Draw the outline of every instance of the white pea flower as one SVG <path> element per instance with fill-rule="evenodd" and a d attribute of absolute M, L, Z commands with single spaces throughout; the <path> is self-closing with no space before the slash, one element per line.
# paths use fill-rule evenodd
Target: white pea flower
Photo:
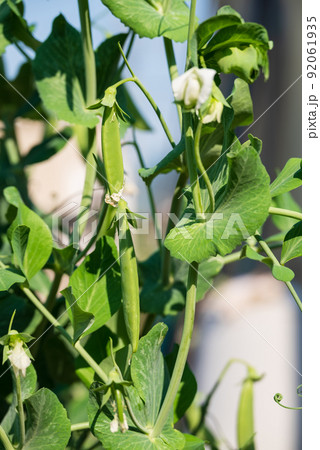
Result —
<path fill-rule="evenodd" d="M 23 347 L 24 344 L 22 340 L 17 340 L 14 345 L 13 349 L 8 351 L 8 358 L 15 371 L 19 373 L 20 370 L 22 374 L 25 378 L 26 372 L 27 366 L 28 368 L 31 363 L 31 361 L 24 348 Z"/>
<path fill-rule="evenodd" d="M 221 123 L 221 118 L 224 106 L 223 103 L 218 100 L 214 98 L 212 98 L 210 102 L 210 104 L 205 114 L 202 119 L 202 123 L 206 124 L 215 121 L 219 123 Z"/>
<path fill-rule="evenodd" d="M 209 99 L 211 93 L 213 80 L 216 71 L 212 69 L 202 68 L 201 69 L 193 67 L 180 76 L 173 80 L 172 85 L 173 93 L 176 101 L 181 102 L 185 109 L 189 110 L 194 109 L 199 110 L 201 106 Z"/>
<path fill-rule="evenodd" d="M 124 187 L 122 187 L 122 188 L 119 192 L 111 194 L 106 194 L 105 197 L 105 201 L 108 205 L 109 204 L 114 207 L 117 207 L 119 202 L 121 198 L 123 193 Z"/>
<path fill-rule="evenodd" d="M 110 423 L 110 429 L 111 433 L 119 432 L 118 431 L 119 427 L 119 423 L 117 414 L 115 414 L 114 418 Z"/>

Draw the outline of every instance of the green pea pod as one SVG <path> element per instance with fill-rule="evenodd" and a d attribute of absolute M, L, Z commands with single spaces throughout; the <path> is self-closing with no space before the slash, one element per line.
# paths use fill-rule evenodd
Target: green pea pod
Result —
<path fill-rule="evenodd" d="M 134 353 L 136 351 L 138 346 L 140 327 L 140 311 L 139 290 L 139 286 L 137 264 L 131 234 L 129 227 L 126 211 L 126 203 L 124 200 L 120 200 L 118 205 L 119 217 L 119 251 L 120 259 L 121 281 L 124 317 L 128 336 Z"/>
<path fill-rule="evenodd" d="M 122 154 L 120 139 L 120 123 L 117 114 L 116 103 L 114 103 L 112 107 L 105 107 L 103 115 L 102 124 L 101 142 L 103 158 L 110 194 L 117 193 L 122 189 L 124 181 L 124 172 Z"/>
<path fill-rule="evenodd" d="M 242 388 L 238 410 L 238 422 L 237 426 L 238 442 L 238 448 L 241 450 L 255 450 L 254 439 L 254 413 L 253 392 L 254 382 L 259 380 L 262 378 L 255 371 L 252 367 L 248 367 L 248 377 L 244 380 Z"/>

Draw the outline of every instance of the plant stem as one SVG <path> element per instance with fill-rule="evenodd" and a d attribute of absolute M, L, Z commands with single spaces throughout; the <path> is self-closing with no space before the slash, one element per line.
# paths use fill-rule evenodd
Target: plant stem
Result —
<path fill-rule="evenodd" d="M 78 340 L 74 346 L 74 347 L 83 358 L 88 364 L 96 373 L 101 379 L 104 383 L 108 384 L 109 382 L 108 376 L 105 373 L 101 368 L 85 349 Z"/>
<path fill-rule="evenodd" d="M 113 396 L 115 400 L 117 408 L 118 418 L 119 418 L 120 426 L 124 424 L 124 416 L 122 400 L 121 392 L 116 388 L 112 384 L 112 390 Z"/>
<path fill-rule="evenodd" d="M 197 214 L 203 215 L 203 209 L 199 182 L 197 174 L 197 167 L 195 154 L 194 149 L 194 138 L 193 131 L 192 118 L 191 113 L 184 113 L 184 124 L 186 144 L 186 153 L 187 163 L 190 180 L 195 210 Z"/>
<path fill-rule="evenodd" d="M 172 40 L 165 37 L 164 38 L 164 44 L 167 62 L 168 64 L 170 78 L 171 82 L 176 78 L 177 78 L 179 74 L 178 71 L 173 47 Z M 176 104 L 179 122 L 180 126 L 180 129 L 182 129 L 182 110 L 180 105 Z"/>
<path fill-rule="evenodd" d="M 299 220 L 302 220 L 302 213 L 286 209 L 273 207 L 270 207 L 269 210 L 269 214 L 278 215 L 284 216 Z"/>
<path fill-rule="evenodd" d="M 262 239 L 261 235 L 257 232 L 256 231 L 255 237 L 262 249 L 272 261 L 275 265 L 280 266 L 282 265 L 280 263 L 266 242 Z M 302 303 L 299 297 L 291 283 L 292 282 L 285 282 L 286 285 L 293 297 L 296 303 L 300 310 L 301 312 L 302 310 Z"/>
<path fill-rule="evenodd" d="M 187 54 L 185 70 L 189 68 L 190 63 L 192 59 L 192 53 L 191 44 L 193 35 L 195 30 L 196 16 L 196 4 L 197 0 L 191 0 L 190 10 L 189 23 L 188 33 L 187 50 Z"/>
<path fill-rule="evenodd" d="M 96 74 L 95 57 L 92 42 L 91 27 L 90 14 L 89 9 L 88 0 L 78 0 L 78 5 L 80 18 L 81 28 L 82 43 L 84 60 L 85 76 L 86 84 L 86 99 L 87 105 L 93 104 L 96 99 Z"/>
<path fill-rule="evenodd" d="M 89 422 L 81 422 L 83 423 L 72 424 L 71 427 L 71 432 L 85 430 L 90 428 Z"/>
<path fill-rule="evenodd" d="M 2 426 L 0 424 L 0 439 L 5 449 L 6 450 L 14 450 L 14 448 L 9 439 Z"/>
<path fill-rule="evenodd" d="M 161 432 L 167 420 L 179 387 L 187 359 L 191 341 L 194 323 L 195 311 L 196 295 L 198 272 L 198 263 L 193 263 L 189 268 L 186 302 L 185 314 L 183 330 L 180 346 L 168 389 L 157 419 L 154 427 L 151 433 L 152 438 L 158 436 Z"/>
<path fill-rule="evenodd" d="M 182 172 L 179 177 L 176 186 L 172 200 L 170 211 L 171 215 L 179 216 L 180 209 L 183 198 L 182 196 L 182 192 L 185 186 L 188 177 L 186 173 Z M 163 246 L 162 265 L 162 284 L 166 287 L 169 283 L 170 279 L 171 267 L 171 258 L 169 250 Z M 169 215 L 169 217 L 166 232 L 166 236 L 176 224 Z"/>
<path fill-rule="evenodd" d="M 194 143 L 195 157 L 198 168 L 203 178 L 206 185 L 209 196 L 210 204 L 210 208 L 209 212 L 212 213 L 214 212 L 215 204 L 215 200 L 212 185 L 209 178 L 207 173 L 202 163 L 200 153 L 200 139 L 201 137 L 202 123 L 200 119 L 199 122 L 197 126 Z"/>
<path fill-rule="evenodd" d="M 132 49 L 135 36 L 135 32 L 132 31 L 132 33 L 131 37 L 127 51 L 126 58 L 127 61 Z M 118 71 L 119 77 L 121 73 L 126 65 L 126 63 L 124 60 L 122 64 L 119 68 Z"/>
<path fill-rule="evenodd" d="M 97 87 L 95 57 L 92 42 L 91 24 L 88 0 L 78 0 L 78 6 L 80 18 L 82 43 L 84 62 L 86 93 L 86 102 L 88 106 L 94 103 L 96 99 L 96 88 Z M 81 210 L 78 218 L 78 222 L 81 218 L 81 215 L 87 214 L 87 210 L 91 205 L 93 188 L 96 176 L 96 162 L 93 155 L 96 149 L 96 142 L 95 129 L 91 130 L 87 130 L 87 143 L 89 150 L 86 156 L 86 170 L 85 181 L 82 195 L 81 206 Z M 80 221 L 82 222 L 79 225 L 79 234 L 81 236 L 85 229 L 89 215 Z"/>
<path fill-rule="evenodd" d="M 134 73 L 127 60 L 122 48 L 120 44 L 118 44 L 121 53 L 126 65 L 132 76 L 132 78 L 125 79 L 128 81 L 132 81 L 138 86 L 145 96 L 154 110 L 158 118 L 167 137 L 172 147 L 175 147 L 176 145 L 172 137 L 168 127 L 161 112 L 156 103 L 148 91 L 137 76 L 136 77 Z M 115 86 L 120 85 L 117 82 Z M 125 80 L 120 80 L 123 81 Z"/>
<path fill-rule="evenodd" d="M 19 371 L 16 371 L 13 369 L 15 377 L 16 383 L 17 402 L 18 410 L 19 421 L 20 435 L 20 448 L 23 448 L 25 441 L 25 419 L 23 405 L 21 389 L 21 384 Z"/>

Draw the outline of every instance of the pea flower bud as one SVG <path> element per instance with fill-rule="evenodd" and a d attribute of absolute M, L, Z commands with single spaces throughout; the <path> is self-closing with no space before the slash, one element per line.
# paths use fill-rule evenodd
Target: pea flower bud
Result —
<path fill-rule="evenodd" d="M 172 81 L 172 86 L 174 97 L 176 102 L 181 103 L 186 110 L 193 110 L 191 109 L 199 110 L 201 106 L 209 99 L 211 93 L 213 80 L 216 71 L 212 69 L 202 68 L 201 69 L 194 67 Z"/>
<path fill-rule="evenodd" d="M 26 372 L 27 366 L 28 368 L 31 363 L 31 361 L 24 348 L 24 342 L 21 340 L 16 340 L 15 344 L 14 342 L 14 347 L 8 351 L 8 358 L 15 372 L 19 373 L 20 370 L 21 372 L 24 377 L 26 376 Z"/>
<path fill-rule="evenodd" d="M 206 124 L 215 121 L 219 123 L 221 123 L 221 118 L 224 106 L 224 104 L 220 101 L 212 97 L 209 104 L 207 110 L 206 108 L 205 114 L 202 119 L 202 123 Z"/>

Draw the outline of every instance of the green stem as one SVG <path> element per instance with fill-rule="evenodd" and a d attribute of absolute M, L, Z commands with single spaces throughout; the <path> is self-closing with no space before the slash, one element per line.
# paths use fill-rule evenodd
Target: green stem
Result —
<path fill-rule="evenodd" d="M 270 207 L 269 210 L 269 214 L 278 215 L 284 216 L 299 220 L 302 220 L 302 213 L 286 209 L 273 207 Z"/>
<path fill-rule="evenodd" d="M 172 40 L 165 37 L 164 38 L 164 42 L 166 57 L 168 65 L 170 78 L 171 82 L 176 78 L 179 76 L 178 70 L 175 57 L 174 52 L 172 41 Z M 182 110 L 180 105 L 176 104 L 178 116 L 180 127 L 181 130 L 182 128 Z"/>
<path fill-rule="evenodd" d="M 187 52 L 186 65 L 185 69 L 186 71 L 189 67 L 192 57 L 191 43 L 193 35 L 195 30 L 196 18 L 196 4 L 197 0 L 191 0 L 190 10 L 189 23 L 188 33 L 187 48 Z"/>
<path fill-rule="evenodd" d="M 178 353 L 174 368 L 166 395 L 154 427 L 151 433 L 151 437 L 157 437 L 161 432 L 168 419 L 175 398 L 179 388 L 180 383 L 186 363 L 191 341 L 194 323 L 196 298 L 196 294 L 198 273 L 198 263 L 193 263 L 189 268 L 185 314 L 183 331 Z"/>
<path fill-rule="evenodd" d="M 17 403 L 19 420 L 20 436 L 20 448 L 23 448 L 25 441 L 25 417 L 24 413 L 22 397 L 21 388 L 21 384 L 19 371 L 14 371 L 16 383 L 17 401 Z"/>
<path fill-rule="evenodd" d="M 142 425 L 136 417 L 132 409 L 132 407 L 127 394 L 124 397 L 127 408 L 131 418 L 134 423 L 138 429 L 139 429 L 147 435 L 149 430 L 148 430 Z"/>
<path fill-rule="evenodd" d="M 85 349 L 78 340 L 74 346 L 74 347 L 83 358 L 101 379 L 104 383 L 108 384 L 109 382 L 108 376 L 105 373 L 98 364 Z"/>
<path fill-rule="evenodd" d="M 125 79 L 128 81 L 132 81 L 138 86 L 145 96 L 154 110 L 158 118 L 167 137 L 172 147 L 175 147 L 176 145 L 172 137 L 168 127 L 161 112 L 156 103 L 148 91 L 142 83 L 138 77 L 136 77 L 133 71 L 128 62 L 120 44 L 118 44 L 121 53 L 126 65 L 132 76 L 132 78 Z M 117 82 L 115 86 L 120 85 Z"/>
<path fill-rule="evenodd" d="M 5 449 L 6 450 L 14 450 L 14 448 L 9 439 L 2 426 L 0 424 L 0 439 Z"/>
<path fill-rule="evenodd" d="M 186 145 L 186 151 L 187 163 L 190 180 L 195 210 L 198 215 L 203 216 L 203 210 L 199 180 L 197 174 L 197 167 L 195 154 L 194 147 L 194 138 L 193 131 L 192 118 L 191 113 L 184 113 L 184 122 Z"/>
<path fill-rule="evenodd" d="M 122 398 L 120 390 L 112 386 L 112 392 L 116 403 L 118 416 L 120 424 L 120 428 L 123 427 L 124 421 L 124 416 L 123 407 Z"/>
<path fill-rule="evenodd" d="M 92 41 L 91 24 L 88 0 L 78 0 L 78 6 L 80 18 L 82 43 L 84 62 L 85 81 L 86 91 L 86 101 L 87 105 L 92 105 L 96 99 L 96 87 L 97 85 L 96 74 L 95 55 L 93 49 Z M 81 210 L 78 219 L 79 220 L 83 214 L 87 214 L 92 202 L 93 188 L 96 176 L 96 162 L 93 155 L 96 149 L 96 144 L 95 129 L 91 130 L 87 129 L 87 133 L 88 137 L 87 142 L 89 150 L 86 156 L 86 170 L 85 181 L 82 195 L 81 206 Z M 88 218 L 83 218 L 79 226 L 79 234 L 82 235 L 86 226 Z"/>
<path fill-rule="evenodd" d="M 275 265 L 280 266 L 282 265 L 280 263 L 266 242 L 262 239 L 261 235 L 257 232 L 256 231 L 255 237 L 257 241 L 262 249 Z M 300 310 L 301 312 L 302 310 L 302 303 L 299 297 L 291 283 L 292 282 L 285 282 L 286 285 L 293 297 L 296 303 Z"/>
<path fill-rule="evenodd" d="M 135 32 L 132 31 L 132 33 L 131 37 L 127 51 L 126 57 L 126 61 L 127 61 L 129 56 L 132 49 L 135 36 Z M 119 77 L 121 73 L 126 65 L 126 63 L 124 60 L 122 64 L 119 68 L 118 71 Z"/>
<path fill-rule="evenodd" d="M 96 74 L 95 57 L 92 42 L 91 27 L 90 14 L 89 9 L 88 0 L 78 0 L 78 4 L 80 19 L 81 27 L 82 45 L 83 49 L 84 63 L 86 86 L 86 100 L 88 106 L 94 103 L 96 99 Z"/>
<path fill-rule="evenodd" d="M 33 293 L 30 289 L 26 288 L 27 287 L 20 286 L 21 289 L 24 293 L 34 305 L 52 325 L 56 327 L 59 332 L 71 343 L 72 343 L 72 339 L 70 335 L 68 333 L 61 325 L 57 319 L 52 315 L 42 303 Z"/>
<path fill-rule="evenodd" d="M 170 209 L 170 213 L 178 217 L 180 212 L 181 204 L 183 199 L 182 194 L 188 177 L 186 173 L 182 172 L 179 177 L 176 186 L 172 200 Z M 162 266 L 162 282 L 163 286 L 167 286 L 170 282 L 171 264 L 171 258 L 169 250 L 163 245 Z M 169 217 L 166 232 L 166 236 L 176 224 L 169 215 Z"/>
<path fill-rule="evenodd" d="M 195 156 L 196 162 L 199 170 L 203 178 L 206 185 L 209 196 L 210 204 L 210 208 L 209 212 L 212 213 L 214 212 L 215 204 L 215 200 L 212 185 L 209 178 L 207 173 L 202 163 L 202 162 L 200 154 L 200 140 L 201 136 L 202 124 L 201 120 L 200 120 L 197 126 L 194 142 Z"/>
<path fill-rule="evenodd" d="M 71 432 L 85 430 L 90 428 L 89 422 L 81 422 L 83 423 L 72 424 L 71 427 Z"/>

